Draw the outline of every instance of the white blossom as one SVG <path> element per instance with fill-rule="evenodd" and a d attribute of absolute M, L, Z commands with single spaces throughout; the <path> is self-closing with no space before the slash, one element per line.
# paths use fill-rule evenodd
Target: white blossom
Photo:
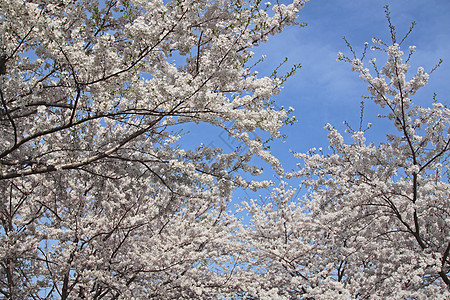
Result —
<path fill-rule="evenodd" d="M 0 55 L 7 58 L 5 74 L 0 74 L 2 106 L 0 113 L 0 190 L 2 195 L 0 233 L 0 293 L 7 299 L 149 299 L 208 299 L 234 297 L 241 291 L 241 273 L 233 264 L 239 262 L 243 247 L 234 234 L 241 223 L 228 208 L 232 193 L 237 187 L 259 189 L 268 187 L 271 182 L 251 180 L 248 176 L 260 175 L 263 170 L 250 164 L 252 157 L 260 156 L 281 173 L 280 162 L 263 147 L 263 140 L 247 134 L 256 130 L 277 138 L 281 126 L 289 120 L 287 112 L 270 108 L 272 96 L 279 92 L 281 81 L 256 74 L 249 76 L 249 69 L 245 64 L 253 55 L 251 49 L 295 22 L 304 1 L 264 6 L 260 1 L 151 0 L 117 1 L 103 0 L 56 1 L 50 0 L 30 1 L 0 0 Z M 181 129 L 187 122 L 218 127 L 240 142 L 245 150 L 227 152 L 218 147 L 201 145 L 195 149 L 184 148 Z"/>

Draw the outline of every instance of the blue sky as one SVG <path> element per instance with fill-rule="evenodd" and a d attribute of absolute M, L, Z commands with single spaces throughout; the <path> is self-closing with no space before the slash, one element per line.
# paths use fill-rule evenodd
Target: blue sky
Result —
<path fill-rule="evenodd" d="M 267 58 L 261 66 L 263 72 L 269 73 L 287 56 L 291 64 L 300 62 L 302 67 L 286 84 L 280 95 L 275 98 L 278 106 L 295 107 L 294 114 L 298 121 L 295 125 L 284 128 L 282 132 L 288 136 L 284 143 L 276 142 L 272 143 L 272 150 L 281 161 L 286 170 L 294 169 L 297 161 L 289 151 L 304 152 L 313 147 L 327 149 L 327 133 L 323 128 L 326 123 L 330 123 L 344 131 L 343 121 L 348 121 L 356 127 L 359 123 L 361 96 L 368 95 L 365 84 L 351 69 L 350 65 L 343 62 L 336 62 L 337 52 L 349 53 L 342 38 L 345 36 L 357 52 L 362 50 L 365 41 L 370 43 L 373 36 L 389 42 L 390 36 L 384 10 L 386 3 L 390 7 L 392 22 L 396 27 L 398 35 L 402 37 L 408 30 L 412 21 L 416 22 L 415 28 L 404 44 L 404 50 L 410 45 L 417 45 L 417 50 L 411 61 L 410 73 L 414 74 L 418 67 L 422 66 L 427 70 L 431 70 L 441 58 L 445 61 L 431 76 L 430 83 L 419 92 L 413 100 L 417 104 L 424 106 L 431 106 L 433 93 L 437 93 L 439 102 L 450 104 L 450 0 L 394 0 L 390 1 L 372 0 L 310 0 L 300 12 L 300 21 L 309 24 L 303 28 L 293 27 L 274 37 L 266 44 L 255 50 L 256 55 L 266 54 Z M 375 123 L 366 135 L 378 141 L 384 140 L 385 133 L 383 120 L 377 120 L 376 115 L 381 111 L 370 103 L 366 103 L 365 121 Z M 246 197 L 251 194 L 237 192 L 235 198 Z M 265 178 L 274 178 L 273 173 L 267 172 Z M 257 194 L 265 194 L 262 190 Z M 373 54 L 369 51 L 368 58 Z"/>
<path fill-rule="evenodd" d="M 309 24 L 304 28 L 292 27 L 275 37 L 255 52 L 268 54 L 263 66 L 272 69 L 287 56 L 291 63 L 301 62 L 302 68 L 286 83 L 282 93 L 275 98 L 279 106 L 293 106 L 298 123 L 282 130 L 288 137 L 285 143 L 276 143 L 273 148 L 286 169 L 293 168 L 295 163 L 288 151 L 304 152 L 313 147 L 327 147 L 326 132 L 323 127 L 327 122 L 343 130 L 342 121 L 348 121 L 358 127 L 361 97 L 368 94 L 365 83 L 352 71 L 350 66 L 343 62 L 336 62 L 337 52 L 349 53 L 342 38 L 345 36 L 357 52 L 362 50 L 365 41 L 370 43 L 373 36 L 388 42 L 390 37 L 383 6 L 389 4 L 392 20 L 401 38 L 408 30 L 413 20 L 417 23 L 414 30 L 404 44 L 405 49 L 410 45 L 417 45 L 417 51 L 411 61 L 411 74 L 420 66 L 430 71 L 442 57 L 443 65 L 431 75 L 430 82 L 413 100 L 417 104 L 428 106 L 432 103 L 433 92 L 437 92 L 439 101 L 450 104 L 449 94 L 450 88 L 450 1 L 444 0 L 394 0 L 390 1 L 372 0 L 349 1 L 345 0 L 310 0 L 300 12 L 300 21 Z M 374 122 L 378 110 L 367 102 L 365 114 L 367 122 Z M 383 131 L 375 126 L 368 132 L 373 136 L 384 137 Z M 367 56 L 373 55 L 370 50 Z"/>
<path fill-rule="evenodd" d="M 375 0 L 310 0 L 300 12 L 300 21 L 308 24 L 305 28 L 293 27 L 287 28 L 283 33 L 270 39 L 268 43 L 254 49 L 256 60 L 264 53 L 268 58 L 256 68 L 260 74 L 270 74 L 286 56 L 289 60 L 284 70 L 289 70 L 292 64 L 301 63 L 302 67 L 295 75 L 287 81 L 280 95 L 275 98 L 277 106 L 295 107 L 294 115 L 298 121 L 295 125 L 284 128 L 282 132 L 288 136 L 285 142 L 276 141 L 271 144 L 272 151 L 281 161 L 285 170 L 294 169 L 297 161 L 289 151 L 305 152 L 314 147 L 328 149 L 327 133 L 323 128 L 325 124 L 330 123 L 344 132 L 343 121 L 348 121 L 356 127 L 359 123 L 361 96 L 368 95 L 365 84 L 351 69 L 350 65 L 343 62 L 336 62 L 337 52 L 349 53 L 343 38 L 345 36 L 357 52 L 362 52 L 364 42 L 370 42 L 373 36 L 390 43 L 390 35 L 383 7 L 388 4 L 390 8 L 392 21 L 400 38 L 407 32 L 413 20 L 417 23 L 409 38 L 405 41 L 403 49 L 407 50 L 408 45 L 417 45 L 417 51 L 411 61 L 411 75 L 421 66 L 430 71 L 442 57 L 444 61 L 442 65 L 430 78 L 430 84 L 417 94 L 413 101 L 423 106 L 431 106 L 433 93 L 437 92 L 439 101 L 450 105 L 450 27 L 450 0 L 393 0 L 389 1 Z M 381 111 L 370 103 L 366 103 L 365 120 L 375 124 L 366 134 L 376 141 L 384 140 L 385 132 L 383 120 L 377 120 L 376 115 Z M 226 135 L 215 132 L 211 134 L 193 129 L 189 136 L 204 143 L 223 147 L 225 151 L 230 151 L 225 144 Z M 268 167 L 264 167 L 265 172 L 264 179 L 276 179 Z M 239 191 L 235 194 L 236 198 L 248 196 Z M 366 57 L 370 57 L 374 53 L 370 51 Z M 265 194 L 262 190 L 257 194 Z"/>

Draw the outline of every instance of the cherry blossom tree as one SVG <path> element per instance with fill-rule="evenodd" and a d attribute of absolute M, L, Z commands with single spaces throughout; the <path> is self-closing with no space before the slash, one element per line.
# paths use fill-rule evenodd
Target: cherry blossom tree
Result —
<path fill-rule="evenodd" d="M 372 49 L 386 57 L 384 66 L 380 68 L 374 58 L 365 64 L 350 46 L 350 57 L 340 53 L 338 60 L 348 62 L 367 84 L 370 97 L 384 112 L 384 117 L 391 126 L 384 142 L 377 144 L 366 140 L 367 130 L 348 128 L 349 137 L 341 135 L 335 127 L 327 125 L 330 152 L 314 148 L 308 153 L 294 154 L 300 161 L 298 170 L 286 176 L 302 178 L 301 190 L 290 189 L 284 180 L 263 205 L 254 200 L 243 207 L 251 216 L 251 223 L 245 230 L 250 239 L 249 246 L 252 251 L 249 269 L 256 273 L 248 294 L 257 298 L 261 290 L 271 291 L 281 299 L 387 299 L 450 299 L 450 188 L 448 167 L 450 150 L 450 108 L 434 100 L 430 107 L 414 106 L 412 99 L 418 90 L 426 85 L 433 70 L 428 73 L 421 67 L 411 77 L 408 64 L 416 48 L 411 46 L 406 56 L 401 49 L 408 34 L 400 40 L 386 9 L 391 36 L 390 44 L 374 38 Z M 298 201 L 297 192 L 304 193 L 303 201 Z"/>
<path fill-rule="evenodd" d="M 234 238 L 238 225 L 237 220 L 226 209 L 234 187 L 258 189 L 268 183 L 245 180 L 243 174 L 257 175 L 262 171 L 249 163 L 253 156 L 260 156 L 278 172 L 282 171 L 278 161 L 264 148 L 263 141 L 247 133 L 259 130 L 279 138 L 278 129 L 289 120 L 286 110 L 273 108 L 270 97 L 278 93 L 285 78 L 257 76 L 251 65 L 252 48 L 267 41 L 270 35 L 281 32 L 285 26 L 294 24 L 305 0 L 294 0 L 290 5 L 228 0 L 207 1 L 199 0 L 156 1 L 140 0 L 31 0 L 27 1 L 3 0 L 0 4 L 0 185 L 1 194 L 0 219 L 0 297 L 11 299 L 137 299 L 225 298 L 236 295 L 240 281 L 235 275 L 239 258 L 233 254 L 244 246 Z M 225 129 L 231 137 L 247 145 L 247 151 L 225 153 L 221 149 L 201 145 L 195 150 L 184 149 L 179 141 L 181 124 L 206 124 Z"/>

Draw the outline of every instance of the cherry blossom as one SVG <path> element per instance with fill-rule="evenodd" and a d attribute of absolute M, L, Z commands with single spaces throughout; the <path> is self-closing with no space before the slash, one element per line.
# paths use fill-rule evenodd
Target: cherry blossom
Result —
<path fill-rule="evenodd" d="M 235 295 L 238 282 L 234 279 L 236 254 L 243 246 L 233 238 L 239 222 L 228 209 L 231 193 L 236 187 L 263 188 L 267 183 L 243 179 L 261 173 L 250 163 L 252 156 L 260 156 L 275 168 L 280 168 L 278 160 L 262 147 L 263 141 L 254 139 L 246 133 L 261 130 L 274 137 L 279 137 L 279 129 L 289 118 L 287 111 L 271 108 L 270 97 L 279 92 L 282 82 L 281 78 L 260 76 L 248 65 L 253 55 L 251 50 L 288 26 L 294 24 L 305 1 L 295 0 L 288 4 L 265 5 L 258 1 L 229 1 L 179 0 L 175 1 L 121 0 L 35 0 L 28 1 L 6 0 L 0 2 L 0 187 L 2 198 L 0 209 L 0 294 L 7 299 L 174 299 L 189 298 L 208 299 Z M 225 129 L 232 138 L 248 145 L 248 151 L 240 153 L 202 145 L 193 150 L 180 146 L 180 126 L 187 123 L 201 123 Z"/>
<path fill-rule="evenodd" d="M 242 208 L 250 216 L 250 223 L 244 230 L 243 239 L 249 237 L 249 274 L 254 273 L 250 288 L 246 292 L 256 298 L 262 298 L 262 291 L 274 293 L 280 299 L 450 299 L 450 221 L 449 214 L 450 208 L 448 170 L 450 148 L 450 108 L 434 100 L 430 107 L 415 105 L 412 100 L 417 91 L 428 83 L 430 72 L 421 67 L 411 76 L 408 63 L 416 47 L 410 47 L 408 56 L 402 51 L 404 39 L 398 40 L 388 12 L 388 18 L 392 39 L 390 44 L 374 38 L 372 49 L 386 56 L 385 65 L 380 69 L 371 58 L 367 67 L 364 60 L 358 58 L 350 46 L 351 56 L 339 53 L 338 59 L 349 63 L 367 84 L 371 99 L 383 110 L 386 120 L 392 126 L 384 142 L 376 144 L 368 141 L 366 129 L 347 130 L 347 134 L 342 134 L 334 126 L 327 124 L 329 151 L 313 149 L 307 153 L 295 153 L 299 160 L 298 169 L 286 175 L 286 179 L 296 177 L 303 181 L 298 189 L 290 188 L 285 178 L 266 200 L 245 203 Z"/>

